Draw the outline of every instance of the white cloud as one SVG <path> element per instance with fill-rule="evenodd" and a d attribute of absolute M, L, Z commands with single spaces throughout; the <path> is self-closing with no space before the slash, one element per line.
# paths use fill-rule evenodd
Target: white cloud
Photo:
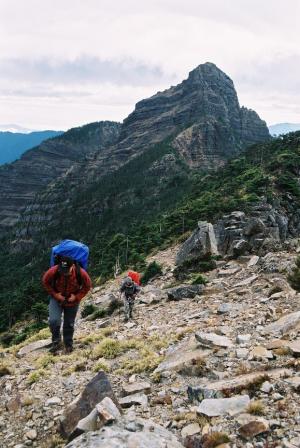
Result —
<path fill-rule="evenodd" d="M 189 71 L 199 64 L 208 61 L 214 62 L 232 78 L 235 83 L 241 103 L 254 109 L 268 122 L 283 121 L 300 121 L 298 102 L 300 59 L 298 18 L 300 11 L 300 2 L 296 0 L 271 0 L 262 2 L 257 0 L 146 0 L 142 2 L 136 0 L 33 0 L 0 0 L 0 123 L 11 121 L 30 127 L 69 127 L 84 122 L 102 119 L 123 119 L 133 108 L 135 102 L 186 78 Z"/>

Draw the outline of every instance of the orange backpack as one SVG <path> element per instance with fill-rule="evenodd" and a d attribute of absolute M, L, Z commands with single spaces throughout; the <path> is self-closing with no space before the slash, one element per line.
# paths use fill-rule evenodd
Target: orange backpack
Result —
<path fill-rule="evenodd" d="M 129 271 L 127 275 L 131 278 L 134 282 L 135 283 L 140 286 L 140 274 L 137 272 L 133 271 Z"/>

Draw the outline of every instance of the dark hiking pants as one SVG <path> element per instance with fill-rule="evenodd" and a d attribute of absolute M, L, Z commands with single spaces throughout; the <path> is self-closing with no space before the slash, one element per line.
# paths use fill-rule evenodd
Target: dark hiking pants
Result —
<path fill-rule="evenodd" d="M 132 315 L 135 298 L 133 295 L 126 295 L 125 293 L 124 303 L 124 307 L 125 319 L 129 319 L 132 318 Z"/>
<path fill-rule="evenodd" d="M 63 325 L 63 338 L 65 346 L 72 346 L 73 341 L 74 325 L 77 312 L 78 308 L 78 304 L 72 307 L 64 307 L 51 296 L 49 306 L 49 324 L 52 335 L 52 342 L 57 345 L 60 341 L 60 334 L 62 317 L 62 313 L 64 314 Z"/>

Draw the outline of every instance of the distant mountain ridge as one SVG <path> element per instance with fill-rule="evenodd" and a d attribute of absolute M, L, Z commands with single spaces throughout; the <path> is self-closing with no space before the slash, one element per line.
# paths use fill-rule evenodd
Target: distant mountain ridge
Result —
<path fill-rule="evenodd" d="M 291 132 L 294 132 L 300 130 L 300 123 L 280 123 L 272 125 L 269 126 L 269 130 L 271 135 L 277 136 Z"/>
<path fill-rule="evenodd" d="M 61 135 L 64 131 L 56 131 L 50 130 L 40 131 L 25 133 L 5 131 L 0 131 L 0 165 L 7 163 L 10 163 L 18 159 L 23 153 L 32 148 L 41 144 L 45 140 Z"/>

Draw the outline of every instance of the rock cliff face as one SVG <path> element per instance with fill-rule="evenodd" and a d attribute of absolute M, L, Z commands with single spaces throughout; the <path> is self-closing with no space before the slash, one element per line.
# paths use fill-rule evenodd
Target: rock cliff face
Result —
<path fill-rule="evenodd" d="M 47 140 L 38 147 L 28 151 L 18 161 L 0 168 L 0 231 L 4 231 L 9 228 L 17 222 L 20 215 L 27 205 L 33 202 L 36 194 L 52 182 L 58 179 L 68 171 L 75 164 L 90 156 L 94 153 L 114 143 L 117 139 L 119 134 L 120 123 L 108 122 L 93 123 L 77 128 L 71 129 L 62 136 Z"/>
<path fill-rule="evenodd" d="M 68 133 L 61 139 L 51 140 L 37 150 L 28 152 L 21 160 L 0 171 L 0 231 L 11 226 L 17 222 L 21 214 L 26 210 L 26 222 L 30 221 L 30 213 L 35 210 L 35 220 L 42 221 L 46 208 L 49 217 L 53 208 L 63 201 L 72 201 L 72 189 L 84 189 L 103 176 L 122 166 L 132 158 L 144 151 L 150 151 L 153 145 L 168 139 L 190 168 L 195 169 L 217 168 L 224 164 L 226 160 L 237 154 L 250 144 L 267 140 L 270 136 L 266 125 L 255 112 L 240 107 L 232 80 L 212 63 L 206 63 L 191 71 L 187 79 L 178 85 L 139 102 L 133 113 L 126 118 L 122 126 L 107 122 L 92 127 L 88 138 L 81 138 L 81 131 L 73 132 L 72 139 L 67 140 Z M 94 152 L 95 157 L 78 164 L 82 154 Z M 37 197 L 43 191 L 41 205 L 41 196 Z M 45 197 L 47 205 L 45 209 Z"/>
<path fill-rule="evenodd" d="M 140 102 L 136 106 L 135 110 L 124 122 L 121 132 L 119 146 L 120 150 L 145 147 L 158 142 L 168 137 L 177 135 L 174 141 L 174 145 L 180 152 L 190 166 L 200 168 L 215 168 L 224 163 L 225 160 L 233 156 L 246 147 L 254 143 L 266 140 L 270 137 L 266 124 L 258 116 L 255 112 L 239 106 L 237 95 L 232 80 L 212 63 L 205 63 L 190 72 L 189 77 L 180 84 Z"/>

